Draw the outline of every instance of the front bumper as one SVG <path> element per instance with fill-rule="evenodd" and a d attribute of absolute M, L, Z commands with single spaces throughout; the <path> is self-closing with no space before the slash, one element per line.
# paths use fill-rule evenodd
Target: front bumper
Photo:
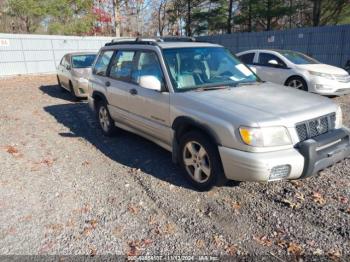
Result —
<path fill-rule="evenodd" d="M 310 91 L 323 95 L 336 95 L 338 96 L 350 94 L 350 82 L 340 82 L 335 80 L 331 80 L 320 77 L 314 77 L 310 82 L 308 85 L 312 88 L 311 89 Z"/>
<path fill-rule="evenodd" d="M 305 178 L 314 174 L 321 170 L 326 168 L 350 156 L 350 132 L 346 129 L 338 129 L 323 135 L 299 143 L 296 147 L 291 149 L 264 153 L 255 153 L 242 151 L 223 147 L 219 147 L 219 151 L 221 158 L 225 174 L 228 179 L 239 181 L 253 181 L 264 182 L 276 179 L 270 179 L 271 173 L 274 167 L 283 166 L 290 166 L 290 173 L 282 179 L 294 179 Z"/>
<path fill-rule="evenodd" d="M 79 97 L 86 98 L 88 95 L 88 80 L 84 78 L 77 78 L 73 79 L 73 87 L 75 91 L 76 96 Z"/>

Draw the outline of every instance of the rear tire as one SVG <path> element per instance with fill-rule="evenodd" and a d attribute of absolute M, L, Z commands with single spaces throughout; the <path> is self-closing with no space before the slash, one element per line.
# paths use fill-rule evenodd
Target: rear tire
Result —
<path fill-rule="evenodd" d="M 196 131 L 190 131 L 182 136 L 180 139 L 178 157 L 180 165 L 184 171 L 185 177 L 195 188 L 201 191 L 207 191 L 216 186 L 224 186 L 228 181 L 224 174 L 217 146 L 206 136 Z"/>
<path fill-rule="evenodd" d="M 293 76 L 287 80 L 285 85 L 293 88 L 305 91 L 308 91 L 308 87 L 306 81 L 301 77 L 297 76 Z"/>
<path fill-rule="evenodd" d="M 114 135 L 115 134 L 117 129 L 116 128 L 113 120 L 110 115 L 107 105 L 107 103 L 103 101 L 98 101 L 96 107 L 96 114 L 97 120 L 102 131 L 104 135 L 109 136 L 109 137 Z"/>

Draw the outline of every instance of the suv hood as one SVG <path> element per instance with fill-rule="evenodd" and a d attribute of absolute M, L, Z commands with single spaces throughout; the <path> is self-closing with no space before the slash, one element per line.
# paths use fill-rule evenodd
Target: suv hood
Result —
<path fill-rule="evenodd" d="M 344 69 L 337 67 L 325 64 L 309 64 L 307 65 L 296 65 L 296 67 L 301 69 L 313 71 L 321 73 L 343 76 L 344 75 L 348 75 L 348 74 Z"/>
<path fill-rule="evenodd" d="M 243 86 L 235 88 L 204 91 L 191 91 L 180 94 L 182 102 L 185 103 L 182 107 L 190 107 L 194 111 L 201 110 L 201 113 L 227 118 L 225 120 L 235 119 L 242 124 L 253 126 L 267 126 L 282 125 L 290 127 L 294 127 L 296 123 L 311 119 L 334 112 L 336 112 L 337 106 L 328 98 L 287 87 L 282 86 L 270 83 L 264 83 L 251 86 Z"/>

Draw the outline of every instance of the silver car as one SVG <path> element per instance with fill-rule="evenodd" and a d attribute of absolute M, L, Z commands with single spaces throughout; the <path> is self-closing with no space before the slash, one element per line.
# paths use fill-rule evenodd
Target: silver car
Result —
<path fill-rule="evenodd" d="M 200 190 L 207 190 L 216 185 L 223 185 L 227 180 L 246 181 L 267 181 L 305 178 L 350 156 L 349 130 L 342 126 L 342 113 L 340 107 L 327 98 L 271 83 L 264 83 L 244 64 L 220 45 L 194 42 L 172 42 L 136 40 L 112 42 L 101 49 L 95 62 L 89 82 L 89 105 L 96 113 L 97 119 L 104 134 L 112 136 L 118 127 L 145 137 L 171 152 L 173 161 L 180 164 L 187 179 Z"/>
<path fill-rule="evenodd" d="M 91 66 L 93 63 L 97 53 L 77 52 L 74 53 L 68 53 L 62 58 L 60 63 L 57 68 L 57 78 L 58 84 L 63 90 L 67 90 L 76 98 L 80 98 L 87 97 L 88 79 L 91 73 Z"/>

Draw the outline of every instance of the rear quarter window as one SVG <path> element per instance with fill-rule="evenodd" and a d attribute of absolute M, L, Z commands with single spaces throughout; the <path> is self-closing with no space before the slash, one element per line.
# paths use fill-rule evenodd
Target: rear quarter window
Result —
<path fill-rule="evenodd" d="M 97 60 L 93 69 L 93 74 L 102 76 L 106 76 L 107 71 L 109 64 L 114 52 L 113 50 L 107 50 L 109 51 L 104 51 L 100 52 L 99 56 L 98 56 Z"/>

